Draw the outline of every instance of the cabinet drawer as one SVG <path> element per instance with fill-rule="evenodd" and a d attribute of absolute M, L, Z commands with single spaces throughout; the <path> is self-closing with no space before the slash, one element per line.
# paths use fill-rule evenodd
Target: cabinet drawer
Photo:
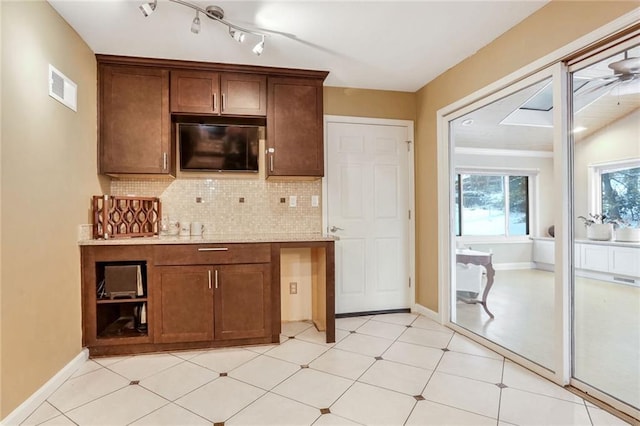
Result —
<path fill-rule="evenodd" d="M 159 245 L 154 247 L 154 259 L 156 265 L 196 265 L 219 264 L 254 263 L 269 263 L 271 260 L 271 245 L 267 243 L 263 244 L 197 244 L 175 245 Z"/>

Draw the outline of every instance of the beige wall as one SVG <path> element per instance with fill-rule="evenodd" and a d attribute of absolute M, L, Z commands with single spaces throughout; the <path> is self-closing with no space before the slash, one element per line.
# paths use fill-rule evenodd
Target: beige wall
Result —
<path fill-rule="evenodd" d="M 16 2 L 2 1 L 2 10 L 2 84 L 1 229 L 1 279 L 2 289 L 1 322 L 1 383 L 2 395 L 0 418 L 5 417 L 77 355 L 81 350 L 80 269 L 77 241 L 78 225 L 89 222 L 90 195 L 102 192 L 96 173 L 96 65 L 93 53 L 79 37 L 45 1 Z M 74 112 L 48 96 L 48 66 L 49 62 L 78 84 L 78 113 Z"/>
<path fill-rule="evenodd" d="M 323 95 L 324 103 L 324 114 L 331 115 L 408 120 L 415 120 L 416 114 L 416 98 L 415 93 L 392 91 L 332 87 L 324 87 Z"/>
<path fill-rule="evenodd" d="M 417 92 L 416 135 L 416 258 L 417 273 L 416 302 L 434 311 L 438 311 L 438 295 L 437 250 L 438 246 L 437 209 L 437 155 L 436 114 L 438 110 L 468 95 L 579 38 L 637 7 L 637 1 L 618 2 L 614 1 L 553 1 L 548 4 L 472 56 L 441 75 Z"/>
<path fill-rule="evenodd" d="M 2 243 L 1 245 L 2 237 L 2 209 L 3 205 L 1 196 L 2 192 L 2 130 L 2 80 L 2 76 L 3 74 L 1 65 L 3 60 L 0 56 L 0 420 L 4 417 L 2 413 L 2 408 L 1 408 L 3 399 L 2 382 L 3 382 L 2 375 L 2 326 L 1 328 L 2 320 L 2 315 L 1 311 L 2 305 Z M 2 4 L 0 1 L 0 30 L 1 32 L 2 14 Z M 0 31 L 0 43 L 2 39 L 2 35 Z M 1 46 L 0 51 L 1 53 Z"/>

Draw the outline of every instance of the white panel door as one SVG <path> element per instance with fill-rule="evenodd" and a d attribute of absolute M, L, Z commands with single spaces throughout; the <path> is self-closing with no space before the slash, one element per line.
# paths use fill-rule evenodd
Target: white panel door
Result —
<path fill-rule="evenodd" d="M 409 159 L 408 128 L 403 126 L 342 123 L 329 122 L 327 126 L 327 220 L 329 231 L 341 238 L 336 243 L 336 313 L 362 312 L 406 308 L 410 307 L 409 266 Z"/>

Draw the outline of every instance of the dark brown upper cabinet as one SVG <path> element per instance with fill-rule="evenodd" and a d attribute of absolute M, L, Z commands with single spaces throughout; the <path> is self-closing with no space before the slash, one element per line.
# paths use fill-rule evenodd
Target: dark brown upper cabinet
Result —
<path fill-rule="evenodd" d="M 179 70 L 171 72 L 171 113 L 211 114 L 216 115 L 245 116 L 265 116 L 267 107 L 266 94 L 266 76 L 241 73 L 219 73 L 215 72 Z"/>
<path fill-rule="evenodd" d="M 288 77 L 282 78 L 274 77 L 268 79 L 268 97 L 266 173 L 268 177 L 277 176 L 299 176 L 320 177 L 324 176 L 323 115 L 323 79 L 293 78 Z"/>
<path fill-rule="evenodd" d="M 322 177 L 324 172 L 323 123 L 323 83 L 329 72 L 293 69 L 105 55 L 96 55 L 98 63 L 99 115 L 99 173 L 111 175 L 175 175 L 176 168 L 175 153 L 176 139 L 171 119 L 179 123 L 181 119 L 222 123 L 260 122 L 266 124 L 267 136 L 266 177 Z"/>
<path fill-rule="evenodd" d="M 219 74 L 215 72 L 195 71 L 171 71 L 171 113 L 190 113 L 213 114 L 219 114 L 220 110 L 220 91 Z"/>
<path fill-rule="evenodd" d="M 171 122 L 169 110 L 169 73 L 167 69 L 103 64 L 99 65 L 99 172 L 103 174 L 173 174 L 175 170 L 173 165 L 172 154 Z"/>
<path fill-rule="evenodd" d="M 220 78 L 221 84 L 222 108 L 221 113 L 225 115 L 258 116 L 266 116 L 267 112 L 267 77 L 264 75 L 258 75 L 239 73 L 222 73 Z"/>

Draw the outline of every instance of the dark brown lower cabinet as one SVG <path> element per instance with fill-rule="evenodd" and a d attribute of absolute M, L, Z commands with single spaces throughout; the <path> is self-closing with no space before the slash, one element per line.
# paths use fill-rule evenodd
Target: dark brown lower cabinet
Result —
<path fill-rule="evenodd" d="M 271 336 L 271 305 L 270 264 L 244 264 L 239 265 L 187 266 L 161 266 L 156 268 L 157 300 L 156 322 L 158 326 L 155 338 L 156 343 L 169 343 L 240 339 L 266 337 Z"/>
<path fill-rule="evenodd" d="M 115 355 L 219 347 L 278 343 L 281 329 L 280 286 L 280 253 L 283 248 L 311 248 L 319 257 L 314 261 L 320 268 L 314 278 L 317 282 L 313 312 L 314 324 L 327 333 L 327 342 L 335 342 L 334 309 L 334 242 L 296 242 L 287 243 L 243 243 L 112 245 L 86 245 L 81 247 L 82 281 L 83 345 L 89 348 L 90 356 Z"/>
<path fill-rule="evenodd" d="M 211 283 L 211 268 L 203 266 L 163 266 L 156 269 L 157 278 L 156 285 L 157 304 L 155 322 L 158 326 L 156 332 L 155 341 L 159 343 L 189 342 L 208 341 L 213 340 L 214 322 L 213 308 L 214 304 L 214 292 Z"/>
<path fill-rule="evenodd" d="M 214 268 L 215 295 L 215 303 L 214 318 L 215 338 L 220 340 L 266 337 L 271 336 L 271 273 L 270 264 L 249 264 L 245 265 L 226 265 Z"/>

